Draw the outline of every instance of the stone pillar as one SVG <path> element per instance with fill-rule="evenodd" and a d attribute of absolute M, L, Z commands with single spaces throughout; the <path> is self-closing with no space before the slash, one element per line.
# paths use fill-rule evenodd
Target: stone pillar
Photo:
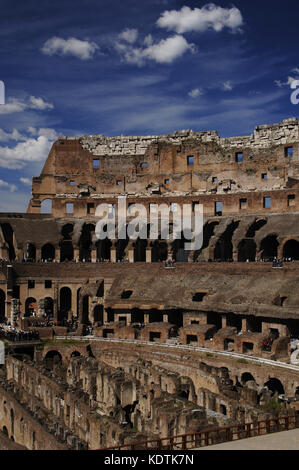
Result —
<path fill-rule="evenodd" d="M 11 324 L 14 326 L 16 326 L 20 317 L 20 300 L 18 299 L 13 298 L 11 301 Z"/>
<path fill-rule="evenodd" d="M 104 309 L 103 316 L 103 323 L 107 323 L 108 321 L 108 314 L 106 309 Z"/>
<path fill-rule="evenodd" d="M 223 314 L 222 317 L 222 328 L 226 328 L 227 326 L 227 318 L 226 314 Z"/>
<path fill-rule="evenodd" d="M 248 323 L 247 318 L 242 318 L 242 330 L 243 332 L 247 332 L 248 330 Z"/>
<path fill-rule="evenodd" d="M 163 314 L 163 323 L 168 323 L 168 314 Z"/>
<path fill-rule="evenodd" d="M 145 313 L 144 316 L 144 323 L 145 325 L 149 324 L 149 313 Z"/>
<path fill-rule="evenodd" d="M 54 258 L 56 262 L 60 262 L 60 249 L 56 247 L 55 248 L 55 258 Z"/>
<path fill-rule="evenodd" d="M 74 249 L 74 259 L 75 261 L 79 261 L 79 249 L 75 248 L 77 249 Z"/>
<path fill-rule="evenodd" d="M 42 317 L 45 313 L 45 299 L 39 299 L 37 303 L 38 307 L 37 315 L 38 317 Z"/>
<path fill-rule="evenodd" d="M 36 261 L 41 260 L 41 248 L 36 248 Z"/>
<path fill-rule="evenodd" d="M 146 251 L 146 263 L 151 263 L 152 261 L 152 248 L 147 248 Z"/>
<path fill-rule="evenodd" d="M 94 248 L 92 248 L 91 253 L 91 260 L 94 264 L 96 262 L 97 256 L 97 250 Z"/>
<path fill-rule="evenodd" d="M 128 252 L 129 263 L 134 263 L 134 249 L 130 249 Z"/>
<path fill-rule="evenodd" d="M 110 252 L 110 259 L 111 263 L 116 263 L 116 249 L 113 247 Z"/>

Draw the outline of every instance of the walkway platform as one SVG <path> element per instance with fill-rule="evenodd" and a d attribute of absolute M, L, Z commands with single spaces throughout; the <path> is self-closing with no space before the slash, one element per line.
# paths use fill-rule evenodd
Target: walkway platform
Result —
<path fill-rule="evenodd" d="M 286 431 L 278 433 L 275 433 L 257 437 L 219 444 L 211 446 L 198 449 L 196 450 L 204 451 L 208 451 L 212 450 L 217 451 L 226 451 L 224 450 L 230 451 L 237 450 L 235 451 L 250 450 L 262 450 L 266 451 L 273 450 L 277 451 L 284 450 L 299 450 L 299 429 L 293 429 L 295 430 Z"/>

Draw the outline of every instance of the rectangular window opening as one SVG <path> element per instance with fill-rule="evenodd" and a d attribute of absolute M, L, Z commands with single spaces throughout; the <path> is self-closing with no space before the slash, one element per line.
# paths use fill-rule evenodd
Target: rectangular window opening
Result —
<path fill-rule="evenodd" d="M 236 161 L 237 163 L 241 163 L 243 162 L 244 158 L 243 152 L 237 152 L 236 155 Z"/>
<path fill-rule="evenodd" d="M 98 159 L 93 159 L 93 169 L 99 169 L 100 167 L 100 160 Z"/>
<path fill-rule="evenodd" d="M 271 198 L 269 197 L 265 197 L 264 200 L 263 207 L 266 209 L 270 209 L 271 207 Z"/>
<path fill-rule="evenodd" d="M 66 213 L 69 214 L 73 214 L 74 212 L 74 203 L 66 203 Z"/>

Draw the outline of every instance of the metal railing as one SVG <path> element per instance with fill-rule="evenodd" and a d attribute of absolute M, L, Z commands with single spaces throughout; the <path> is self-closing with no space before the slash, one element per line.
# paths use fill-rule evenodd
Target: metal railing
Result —
<path fill-rule="evenodd" d="M 172 451 L 181 450 L 200 449 L 200 448 L 227 442 L 237 441 L 240 440 L 299 428 L 299 414 L 288 416 L 271 418 L 266 420 L 242 424 L 203 430 L 199 432 L 191 433 L 145 441 L 129 443 L 106 448 L 102 448 L 98 450 L 174 450 Z"/>

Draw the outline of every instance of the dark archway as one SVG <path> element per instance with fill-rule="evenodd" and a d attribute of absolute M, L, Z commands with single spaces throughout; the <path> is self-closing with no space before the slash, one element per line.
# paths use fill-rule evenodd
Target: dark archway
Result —
<path fill-rule="evenodd" d="M 233 258 L 233 249 L 232 238 L 235 231 L 238 227 L 240 223 L 239 221 L 235 222 L 231 222 L 226 229 L 219 239 L 215 247 L 214 254 L 214 259 L 220 261 L 231 261 Z"/>
<path fill-rule="evenodd" d="M 80 357 L 81 356 L 80 352 L 79 352 L 75 350 L 75 351 L 72 352 L 70 357 L 72 358 L 75 357 Z"/>
<path fill-rule="evenodd" d="M 244 239 L 239 243 L 238 248 L 238 261 L 241 262 L 245 262 L 248 260 L 253 263 L 256 259 L 256 243 L 251 239 Z"/>
<path fill-rule="evenodd" d="M 54 312 L 54 302 L 52 298 L 50 297 L 46 297 L 45 300 L 45 314 L 46 314 L 48 318 L 53 318 Z"/>
<path fill-rule="evenodd" d="M 179 239 L 180 238 L 175 239 L 172 245 L 173 258 L 174 258 L 176 262 L 185 262 L 187 263 L 189 258 L 190 252 L 189 250 L 185 250 L 185 245 L 186 243 L 190 243 L 190 239 L 188 242 L 184 236 L 183 232 L 181 232 L 181 238 Z"/>
<path fill-rule="evenodd" d="M 84 224 L 82 230 L 80 239 L 79 243 L 80 251 L 80 261 L 91 261 L 92 242 L 94 231 L 95 233 L 95 226 L 92 224 Z"/>
<path fill-rule="evenodd" d="M 215 227 L 220 224 L 219 223 L 218 221 L 214 221 L 212 222 L 208 222 L 204 225 L 203 232 L 203 244 L 201 249 L 195 252 L 194 259 L 195 260 L 197 259 L 204 249 L 205 249 L 209 246 L 210 242 L 211 239 L 214 234 Z"/>
<path fill-rule="evenodd" d="M 146 260 L 146 254 L 147 240 L 144 240 L 139 238 L 135 241 L 134 246 L 134 262 L 145 262 Z"/>
<path fill-rule="evenodd" d="M 16 257 L 14 245 L 14 233 L 12 228 L 10 224 L 6 223 L 1 223 L 3 224 L 0 224 L 5 241 L 7 244 L 9 249 L 8 250 L 9 259 L 10 261 L 14 261 Z"/>
<path fill-rule="evenodd" d="M 61 365 L 62 363 L 62 358 L 61 354 L 58 351 L 54 350 L 50 350 L 52 351 L 48 351 L 44 359 L 45 364 L 48 369 L 52 370 L 54 365 Z"/>
<path fill-rule="evenodd" d="M 283 257 L 288 259 L 290 258 L 297 261 L 299 260 L 299 242 L 295 240 L 290 240 L 285 243 L 283 251 Z"/>
<path fill-rule="evenodd" d="M 98 240 L 96 243 L 97 259 L 100 261 L 110 261 L 111 257 L 111 253 L 112 241 L 107 238 L 103 240 Z"/>
<path fill-rule="evenodd" d="M 41 253 L 41 257 L 43 261 L 53 261 L 55 258 L 55 249 L 53 245 L 49 244 L 45 244 L 42 248 Z"/>
<path fill-rule="evenodd" d="M 60 289 L 60 296 L 59 309 L 58 320 L 61 321 L 68 318 L 68 313 L 72 308 L 72 292 L 70 288 L 68 287 L 64 287 Z"/>
<path fill-rule="evenodd" d="M 65 225 L 64 225 L 61 231 L 62 239 L 60 243 L 60 260 L 61 262 L 65 261 L 69 261 L 73 260 L 74 256 L 74 252 L 72 240 L 73 228 L 73 224 L 67 224 Z"/>
<path fill-rule="evenodd" d="M 267 220 L 263 219 L 262 219 L 255 221 L 249 228 L 246 234 L 246 238 L 254 238 L 257 231 L 258 231 L 264 226 L 267 224 Z"/>
<path fill-rule="evenodd" d="M 271 235 L 262 240 L 261 245 L 261 258 L 265 260 L 272 261 L 273 261 L 273 259 L 277 257 L 279 244 L 277 240 L 277 236 L 275 235 Z"/>
<path fill-rule="evenodd" d="M 0 323 L 2 323 L 4 321 L 5 317 L 5 303 L 6 297 L 5 293 L 1 288 L 0 291 Z"/>
<path fill-rule="evenodd" d="M 25 304 L 25 317 L 29 317 L 33 315 L 33 312 L 36 312 L 37 308 L 37 302 L 35 298 L 31 297 L 30 297 L 26 299 Z"/>
<path fill-rule="evenodd" d="M 241 379 L 241 383 L 242 385 L 246 385 L 246 383 L 250 381 L 254 381 L 255 383 L 255 378 L 253 377 L 251 373 L 246 372 L 242 374 Z"/>
<path fill-rule="evenodd" d="M 102 326 L 103 322 L 103 305 L 96 305 L 94 309 L 94 323 L 100 323 Z"/>
<path fill-rule="evenodd" d="M 86 295 L 83 297 L 82 304 L 82 323 L 85 324 L 89 324 L 89 297 L 90 296 Z"/>
<path fill-rule="evenodd" d="M 168 254 L 168 247 L 166 242 L 161 240 L 157 240 L 151 244 L 151 258 L 152 262 L 162 262 L 167 260 Z"/>
<path fill-rule="evenodd" d="M 280 395 L 284 395 L 285 393 L 284 387 L 283 386 L 280 380 L 275 378 L 270 378 L 269 381 L 264 384 L 264 386 L 268 388 L 272 393 L 273 396 L 276 392 L 277 393 Z"/>

